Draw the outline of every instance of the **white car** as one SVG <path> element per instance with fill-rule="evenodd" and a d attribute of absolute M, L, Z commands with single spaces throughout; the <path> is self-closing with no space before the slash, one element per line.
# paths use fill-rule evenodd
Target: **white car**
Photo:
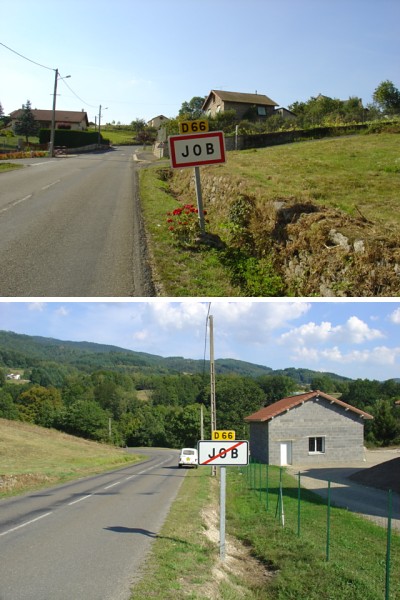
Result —
<path fill-rule="evenodd" d="M 187 467 L 193 467 L 198 468 L 198 454 L 197 449 L 191 448 L 183 448 L 180 453 L 178 465 L 179 469 L 184 466 Z"/>

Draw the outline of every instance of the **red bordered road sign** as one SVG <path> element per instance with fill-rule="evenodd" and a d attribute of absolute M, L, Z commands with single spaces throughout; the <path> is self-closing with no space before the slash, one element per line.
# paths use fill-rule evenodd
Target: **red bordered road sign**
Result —
<path fill-rule="evenodd" d="M 199 465 L 203 466 L 208 465 L 231 466 L 247 465 L 249 456 L 248 445 L 248 440 L 242 440 L 238 441 L 227 441 L 223 442 L 211 441 L 198 441 L 198 449 Z"/>
<path fill-rule="evenodd" d="M 192 167 L 225 162 L 225 154 L 224 135 L 222 131 L 207 133 L 169 136 L 168 140 L 171 160 L 171 164 L 172 168 Z"/>

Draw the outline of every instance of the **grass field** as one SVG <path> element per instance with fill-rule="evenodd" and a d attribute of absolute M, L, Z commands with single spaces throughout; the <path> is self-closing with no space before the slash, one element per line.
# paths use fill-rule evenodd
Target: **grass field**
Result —
<path fill-rule="evenodd" d="M 46 429 L 25 423 L 0 419 L 0 498 L 38 488 L 112 469 L 142 460 L 139 456 L 132 455 L 114 447 L 74 437 L 54 430 Z"/>
<path fill-rule="evenodd" d="M 167 228 L 167 212 L 183 204 L 196 202 L 192 169 L 171 170 L 154 166 L 141 173 L 141 198 L 153 255 L 153 261 L 162 295 L 169 296 L 396 296 L 400 294 L 400 254 L 399 215 L 397 207 L 400 172 L 400 137 L 398 133 L 383 133 L 303 142 L 254 150 L 228 153 L 226 164 L 201 168 L 203 198 L 208 220 L 207 230 L 223 242 L 218 246 L 204 244 L 178 245 Z"/>
<path fill-rule="evenodd" d="M 385 586 L 386 530 L 343 509 L 331 508 L 331 536 L 329 561 L 326 560 L 326 538 L 327 508 L 319 497 L 308 491 L 302 489 L 301 536 L 297 536 L 297 481 L 285 474 L 283 478 L 285 514 L 284 529 L 276 516 L 279 469 L 270 467 L 268 505 L 267 511 L 265 490 L 248 477 L 246 467 L 240 472 L 236 468 L 228 469 L 227 484 L 227 554 L 225 562 L 219 559 L 218 536 L 218 482 L 210 476 L 210 469 L 202 468 L 188 473 L 164 526 L 153 547 L 144 578 L 133 590 L 132 600 L 146 600 L 152 598 L 159 600 L 191 599 L 254 600 L 385 600 Z M 400 535 L 392 533 L 391 554 L 390 600 L 400 598 Z"/>

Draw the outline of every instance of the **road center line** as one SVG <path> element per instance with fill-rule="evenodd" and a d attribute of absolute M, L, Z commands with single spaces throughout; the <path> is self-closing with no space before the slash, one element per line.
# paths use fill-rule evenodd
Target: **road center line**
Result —
<path fill-rule="evenodd" d="M 0 533 L 0 537 L 15 531 L 26 526 L 31 524 L 52 514 L 52 512 L 49 512 L 29 521 L 23 523 L 2 533 Z"/>
<path fill-rule="evenodd" d="M 60 182 L 62 180 L 58 179 L 60 180 L 57 180 L 41 188 L 42 190 L 46 190 L 50 188 Z"/>
<path fill-rule="evenodd" d="M 91 497 L 92 495 L 93 494 L 89 494 L 87 495 L 82 497 L 77 499 L 78 500 L 73 501 L 67 504 L 70 506 L 82 501 Z"/>
<path fill-rule="evenodd" d="M 115 486 L 120 484 L 122 482 L 120 481 L 113 483 L 103 488 L 104 489 L 106 490 L 111 488 Z"/>
<path fill-rule="evenodd" d="M 16 201 L 11 204 L 0 210 L 0 214 L 1 213 L 8 211 L 11 208 L 19 204 L 20 203 L 25 201 L 32 197 L 32 194 L 30 194 Z"/>

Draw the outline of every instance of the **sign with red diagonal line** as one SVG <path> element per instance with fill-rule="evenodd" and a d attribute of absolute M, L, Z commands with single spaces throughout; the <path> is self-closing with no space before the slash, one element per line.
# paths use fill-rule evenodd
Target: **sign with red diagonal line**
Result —
<path fill-rule="evenodd" d="M 248 464 L 249 453 L 247 440 L 242 440 L 233 442 L 227 441 L 223 442 L 211 441 L 198 441 L 198 447 L 199 465 L 202 466 L 208 465 L 231 466 L 239 466 Z"/>

